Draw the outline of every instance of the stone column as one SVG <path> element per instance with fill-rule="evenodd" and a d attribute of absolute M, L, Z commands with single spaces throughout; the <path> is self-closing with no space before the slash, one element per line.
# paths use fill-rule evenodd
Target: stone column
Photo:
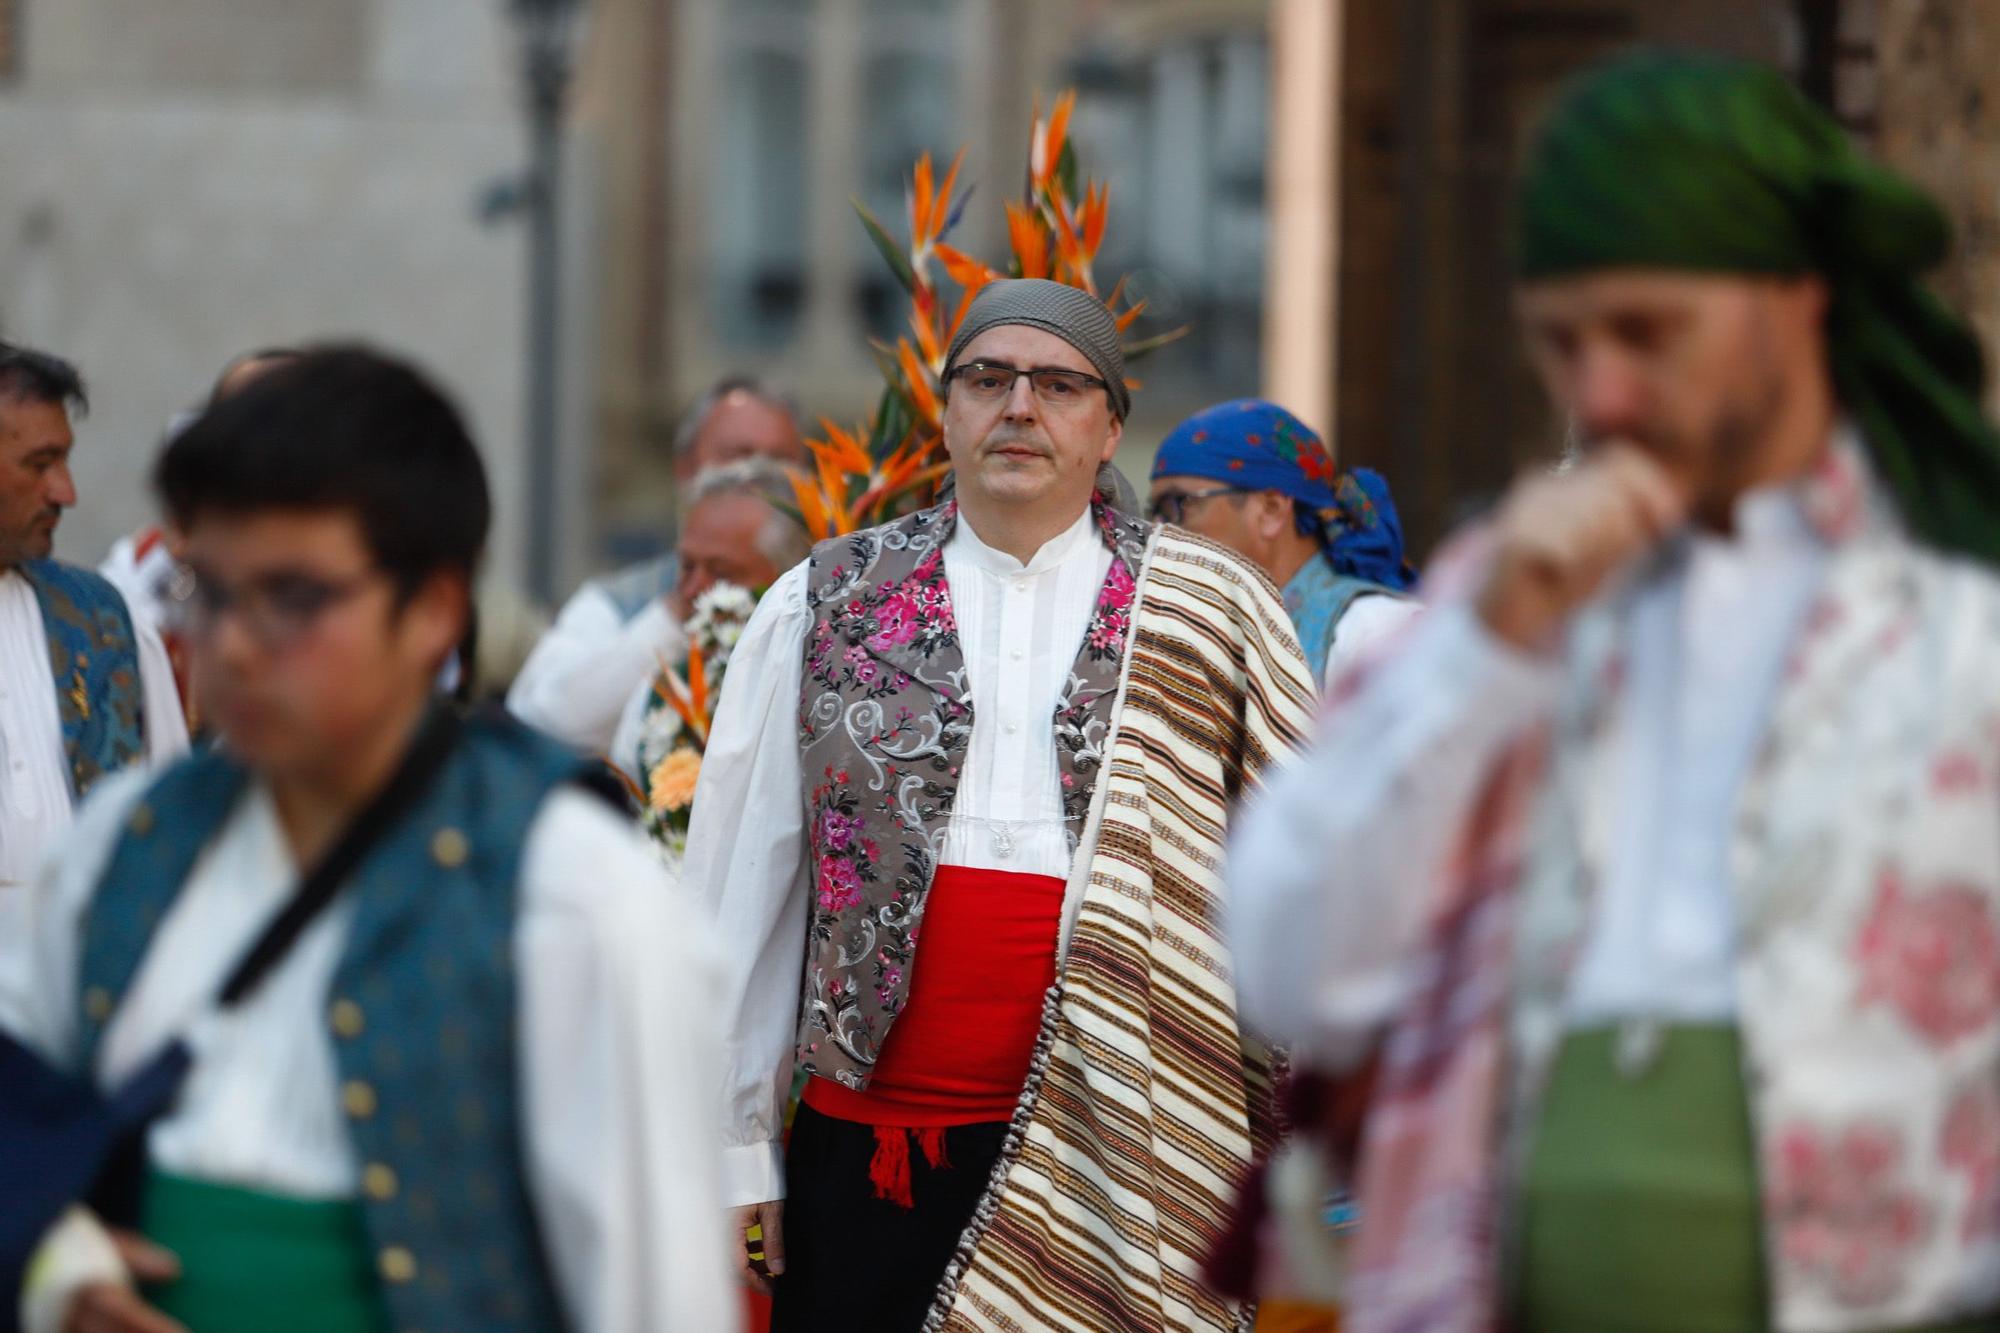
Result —
<path fill-rule="evenodd" d="M 1276 0 L 1271 13 L 1271 95 L 1264 328 L 1264 392 L 1332 441 L 1336 424 L 1338 363 L 1339 166 L 1342 48 L 1345 0 Z"/>

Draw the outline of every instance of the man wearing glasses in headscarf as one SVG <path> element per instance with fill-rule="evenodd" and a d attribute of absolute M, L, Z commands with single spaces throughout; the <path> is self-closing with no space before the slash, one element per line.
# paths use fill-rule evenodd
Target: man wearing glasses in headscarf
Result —
<path fill-rule="evenodd" d="M 1220 931 L 1220 839 L 1236 799 L 1301 734 L 1317 691 L 1270 586 L 1230 552 L 1120 512 L 1099 473 L 1117 447 L 1130 404 L 1115 319 L 1095 296 L 1046 280 L 1003 280 L 986 287 L 971 306 L 946 358 L 944 440 L 955 470 L 955 499 L 881 527 L 824 543 L 768 591 L 735 649 L 695 801 L 684 880 L 717 919 L 730 971 L 718 1001 L 733 1042 L 724 1111 L 726 1179 L 748 1279 L 775 1277 L 775 1328 L 915 1331 L 930 1316 L 964 1326 L 1236 1328 L 1240 1311 L 1202 1284 L 1198 1265 L 1241 1171 L 1271 1134 L 1268 1055 L 1239 1030 Z M 787 1148 L 780 1148 L 784 1099 L 796 1060 L 809 1075 Z"/>
<path fill-rule="evenodd" d="M 1150 515 L 1216 541 L 1252 559 L 1278 585 L 1314 675 L 1330 686 L 1340 669 L 1411 619 L 1421 608 L 1405 594 L 1416 580 L 1404 553 L 1400 519 L 1385 481 L 1369 468 L 1337 473 L 1331 452 L 1317 434 L 1284 407 L 1259 399 L 1240 399 L 1210 407 L 1184 421 L 1164 440 L 1152 466 Z"/>

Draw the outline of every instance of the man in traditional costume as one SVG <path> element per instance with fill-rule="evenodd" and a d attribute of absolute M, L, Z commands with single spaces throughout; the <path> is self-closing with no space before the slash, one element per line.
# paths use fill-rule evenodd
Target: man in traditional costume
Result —
<path fill-rule="evenodd" d="M 691 608 L 711 589 L 727 583 L 754 598 L 773 585 L 782 573 L 798 564 L 811 550 L 812 540 L 795 512 L 796 500 L 789 469 L 761 457 L 708 468 L 693 482 L 677 551 L 682 576 L 678 590 Z M 659 671 L 685 668 L 686 651 L 678 658 L 657 659 L 654 672 L 636 686 L 623 708 L 608 756 L 643 789 L 649 788 L 652 769 L 668 751 L 661 746 L 680 730 L 676 717 L 657 687 Z M 708 662 L 704 668 L 717 680 L 722 662 Z"/>
<path fill-rule="evenodd" d="M 1148 527 L 1106 504 L 1098 470 L 1113 456 L 1130 403 L 1115 319 L 1095 296 L 1046 280 L 1001 280 L 980 291 L 947 352 L 944 439 L 956 473 L 955 500 L 823 545 L 768 592 L 736 647 L 696 797 L 684 881 L 717 920 L 730 970 L 717 1004 L 731 1039 L 724 1119 L 726 1190 L 739 1236 L 759 1225 L 745 1271 L 776 1273 L 776 1329 L 1234 1328 L 1242 1313 L 1202 1284 L 1200 1258 L 1222 1224 L 1232 1184 L 1269 1134 L 1269 1057 L 1240 1033 L 1220 932 L 1219 844 L 1235 801 L 1302 731 L 1317 693 L 1273 588 L 1239 557 L 1181 532 Z M 787 1152 L 779 1140 L 795 1061 L 809 1074 Z"/>
<path fill-rule="evenodd" d="M 735 1326 L 713 1146 L 719 1056 L 710 954 L 627 815 L 580 784 L 581 760 L 505 717 L 458 720 L 433 692 L 440 666 L 460 642 L 490 508 L 479 456 L 450 403 L 409 367 L 358 349 L 306 354 L 215 405 L 167 447 L 156 480 L 192 576 L 186 622 L 197 691 L 227 744 L 152 775 L 106 782 L 33 892 L 26 967 L 0 976 L 0 1026 L 59 1066 L 119 1089 L 178 1037 L 193 1059 L 176 1098 L 145 1132 L 140 1232 L 109 1245 L 89 1211 L 72 1208 L 31 1267 L 21 1313 L 31 1328 L 325 1329 L 726 1330 Z M 232 1000 L 223 983 L 324 857 L 341 855 L 392 792 L 401 794 L 323 909 L 275 952 L 260 984 Z"/>
<path fill-rule="evenodd" d="M 685 524 L 664 534 L 671 551 L 585 583 L 563 606 L 554 624 L 523 665 L 508 693 L 508 708 L 526 722 L 574 746 L 601 754 L 611 750 L 624 707 L 634 692 L 652 679 L 660 661 L 684 657 L 687 646 L 682 629 L 694 602 L 678 551 Z M 756 378 L 731 375 L 711 387 L 688 409 L 674 438 L 674 467 L 678 495 L 688 496 L 697 477 L 708 469 L 751 459 L 766 459 L 783 466 L 803 466 L 808 460 L 790 399 Z"/>
<path fill-rule="evenodd" d="M 4 942 L 20 934 L 27 884 L 71 823 L 74 805 L 104 777 L 127 766 L 171 758 L 187 749 L 187 734 L 168 656 L 153 626 L 134 618 L 118 591 L 100 575 L 50 558 L 62 512 L 77 502 L 69 461 L 74 441 L 68 409 L 87 405 L 82 379 L 70 364 L 44 353 L 0 342 L 0 969 L 8 965 Z"/>
<path fill-rule="evenodd" d="M 1559 100 L 1529 160 L 1520 209 L 1520 314 L 1542 376 L 1585 440 L 1573 469 L 1521 482 L 1490 522 L 1439 561 L 1428 619 L 1351 685 L 1306 762 L 1243 821 L 1233 849 L 1234 939 L 1251 1017 L 1305 1062 L 1338 1071 L 1381 1052 L 1356 1175 L 1360 1210 L 1347 1317 L 1358 1330 L 1881 1330 L 1993 1328 L 2000 1317 L 2000 543 L 2000 443 L 1980 412 L 1981 359 L 1973 337 L 1918 281 L 1947 248 L 1946 222 L 1923 193 L 1861 157 L 1827 117 L 1770 68 L 1708 56 L 1639 55 L 1591 73 Z"/>
<path fill-rule="evenodd" d="M 1400 519 L 1383 478 L 1368 468 L 1338 474 L 1331 453 L 1318 435 L 1286 409 L 1265 400 L 1240 399 L 1203 410 L 1177 426 L 1156 454 L 1151 476 L 1150 513 L 1248 556 L 1279 586 L 1315 677 L 1328 682 L 1343 666 L 1406 623 L 1421 608 L 1405 594 L 1416 580 L 1404 554 Z"/>

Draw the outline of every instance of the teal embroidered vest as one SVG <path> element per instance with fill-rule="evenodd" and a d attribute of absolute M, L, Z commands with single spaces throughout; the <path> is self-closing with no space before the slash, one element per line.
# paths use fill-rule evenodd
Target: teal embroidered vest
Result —
<path fill-rule="evenodd" d="M 113 585 L 95 573 L 51 560 L 32 560 L 17 567 L 36 595 L 48 644 L 68 777 L 74 798 L 80 801 L 98 779 L 142 758 L 145 751 L 144 697 L 134 627 L 126 604 Z"/>
<path fill-rule="evenodd" d="M 525 1177 L 517 1056 L 514 940 L 519 871 L 525 836 L 545 798 L 559 785 L 584 778 L 585 766 L 573 753 L 503 717 L 468 722 L 458 748 L 424 799 L 369 854 L 345 889 L 357 904 L 326 1008 L 343 1094 L 343 1111 L 364 1175 L 363 1209 L 389 1308 L 398 1328 L 549 1330 L 563 1326 Z M 79 971 L 83 1068 L 94 1068 L 105 1023 L 137 973 L 151 938 L 207 843 L 221 830 L 247 782 L 246 772 L 220 753 L 192 755 L 166 771 L 135 810 L 85 918 Z"/>
<path fill-rule="evenodd" d="M 1283 589 L 1283 599 L 1317 684 L 1325 681 L 1326 667 L 1341 619 L 1357 599 L 1375 594 L 1401 598 L 1403 594 L 1382 584 L 1336 572 L 1325 557 L 1315 557 L 1304 564 Z"/>

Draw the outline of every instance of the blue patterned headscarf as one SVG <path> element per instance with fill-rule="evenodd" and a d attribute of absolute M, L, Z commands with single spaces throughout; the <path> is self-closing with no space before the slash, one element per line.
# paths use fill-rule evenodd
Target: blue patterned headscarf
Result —
<path fill-rule="evenodd" d="M 1152 468 L 1152 478 L 1174 475 L 1203 477 L 1246 491 L 1276 490 L 1297 502 L 1300 534 L 1318 537 L 1335 572 L 1400 590 L 1413 586 L 1416 577 L 1405 555 L 1399 515 L 1382 476 L 1366 468 L 1337 473 L 1331 454 L 1317 434 L 1283 408 L 1265 400 L 1245 398 L 1210 407 L 1182 422 L 1163 442 Z"/>

